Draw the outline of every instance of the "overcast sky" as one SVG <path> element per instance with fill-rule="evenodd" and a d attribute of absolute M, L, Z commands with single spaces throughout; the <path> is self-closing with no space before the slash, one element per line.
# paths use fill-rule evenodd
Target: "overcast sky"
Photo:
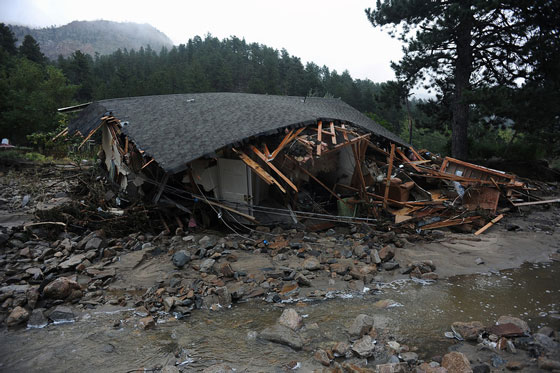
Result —
<path fill-rule="evenodd" d="M 74 20 L 104 20 L 148 23 L 165 33 L 176 44 L 184 43 L 195 35 L 203 36 L 209 32 L 220 39 L 235 35 L 249 42 L 257 42 L 278 49 L 285 48 L 290 54 L 301 58 L 304 63 L 310 61 L 336 70 L 340 73 L 347 69 L 354 78 L 367 79 L 378 82 L 394 79 L 394 74 L 390 67 L 390 60 L 399 60 L 402 54 L 400 42 L 389 37 L 386 32 L 373 28 L 365 16 L 364 8 L 375 7 L 375 0 L 352 0 L 346 1 L 324 0 L 288 0 L 276 1 L 254 0 L 200 0 L 196 1 L 152 0 L 100 0 L 90 1 L 68 0 L 0 0 L 0 22 L 38 27 L 66 24 Z"/>

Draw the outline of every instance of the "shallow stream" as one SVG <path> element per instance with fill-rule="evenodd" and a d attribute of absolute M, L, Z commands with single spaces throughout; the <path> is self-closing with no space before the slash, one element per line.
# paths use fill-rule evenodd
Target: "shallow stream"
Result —
<path fill-rule="evenodd" d="M 533 329 L 548 325 L 558 329 L 560 325 L 560 263 L 524 264 L 522 268 L 487 274 L 459 276 L 428 285 L 407 280 L 385 284 L 380 292 L 363 295 L 346 295 L 325 301 L 299 302 L 288 306 L 295 307 L 303 315 L 306 324 L 317 323 L 318 329 L 310 332 L 313 338 L 306 351 L 296 352 L 283 346 L 250 338 L 251 334 L 275 323 L 282 310 L 279 305 L 251 302 L 234 305 L 231 310 L 214 312 L 198 310 L 187 320 L 177 321 L 170 318 L 152 330 L 139 330 L 135 325 L 138 319 L 130 310 L 118 309 L 94 310 L 83 313 L 77 322 L 36 329 L 5 329 L 0 335 L 0 372 L 79 371 L 127 372 L 178 363 L 187 371 L 197 371 L 207 366 L 225 361 L 239 370 L 273 372 L 286 371 L 285 365 L 296 360 L 302 364 L 301 372 L 317 366 L 312 357 L 315 348 L 336 341 L 346 340 L 345 329 L 359 313 L 374 315 L 377 330 L 395 337 L 397 341 L 417 348 L 421 359 L 444 354 L 449 346 L 458 342 L 444 337 L 452 322 L 477 320 L 490 325 L 501 315 L 507 314 L 525 319 Z M 397 305 L 387 308 L 375 308 L 376 301 L 390 299 Z M 117 320 L 124 320 L 118 328 L 113 327 Z"/>

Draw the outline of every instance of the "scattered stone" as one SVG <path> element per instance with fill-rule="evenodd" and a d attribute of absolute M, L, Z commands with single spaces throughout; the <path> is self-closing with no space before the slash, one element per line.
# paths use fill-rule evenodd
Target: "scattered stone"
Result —
<path fill-rule="evenodd" d="M 473 368 L 473 373 L 490 373 L 491 371 L 491 369 L 489 365 L 485 364 L 480 364 L 482 365 L 478 365 Z"/>
<path fill-rule="evenodd" d="M 479 257 L 478 256 L 475 260 L 475 262 L 477 265 L 481 265 L 485 263 L 483 259 Z"/>
<path fill-rule="evenodd" d="M 303 321 L 302 317 L 298 314 L 296 310 L 292 308 L 288 308 L 283 311 L 278 321 L 279 324 L 287 327 L 295 331 L 299 330 L 303 325 Z"/>
<path fill-rule="evenodd" d="M 303 261 L 303 268 L 306 270 L 312 271 L 319 270 L 321 267 L 320 261 L 315 257 L 309 257 Z"/>
<path fill-rule="evenodd" d="M 106 245 L 105 241 L 101 238 L 95 236 L 90 239 L 89 239 L 85 245 L 84 249 L 85 251 L 92 250 L 96 250 L 96 251 L 105 247 Z"/>
<path fill-rule="evenodd" d="M 510 316 L 500 316 L 495 324 L 500 325 L 509 324 L 513 324 L 520 328 L 524 334 L 530 332 L 530 328 L 526 322 L 516 317 Z"/>
<path fill-rule="evenodd" d="M 394 270 L 398 268 L 399 268 L 399 263 L 398 263 L 394 261 L 390 261 L 383 263 L 383 265 L 382 266 L 384 270 L 389 271 Z"/>
<path fill-rule="evenodd" d="M 221 287 L 216 288 L 216 293 L 218 297 L 219 304 L 223 307 L 228 307 L 231 305 L 232 301 L 232 297 L 227 287 L 223 286 Z"/>
<path fill-rule="evenodd" d="M 466 340 L 471 341 L 476 341 L 479 334 L 485 329 L 482 323 L 478 321 L 472 321 L 470 322 L 454 322 L 452 325 L 452 329 L 462 337 Z"/>
<path fill-rule="evenodd" d="M 27 323 L 27 327 L 30 328 L 42 328 L 48 325 L 48 321 L 44 314 L 44 309 L 38 308 L 33 310 L 29 319 Z"/>
<path fill-rule="evenodd" d="M 419 277 L 424 280 L 429 280 L 434 281 L 438 280 L 439 276 L 434 272 L 426 272 L 428 273 L 424 273 Z"/>
<path fill-rule="evenodd" d="M 405 363 L 390 363 L 386 364 L 382 364 L 376 365 L 376 367 L 375 372 L 380 373 L 404 373 L 408 372 L 408 365 Z"/>
<path fill-rule="evenodd" d="M 155 321 L 153 317 L 151 316 L 146 316 L 148 317 L 141 318 L 138 322 L 138 326 L 144 330 L 153 328 L 155 325 Z"/>
<path fill-rule="evenodd" d="M 351 349 L 351 347 L 349 343 L 342 341 L 344 342 L 340 342 L 336 343 L 332 349 L 333 353 L 337 356 L 346 356 Z"/>
<path fill-rule="evenodd" d="M 370 315 L 360 314 L 354 320 L 348 331 L 351 337 L 360 338 L 366 334 L 368 334 L 372 328 L 374 323 L 374 320 Z"/>
<path fill-rule="evenodd" d="M 75 318 L 74 312 L 68 307 L 64 306 L 58 306 L 54 308 L 49 315 L 49 319 L 54 323 L 56 324 L 61 323 L 73 322 Z"/>
<path fill-rule="evenodd" d="M 181 250 L 172 255 L 172 261 L 173 263 L 177 268 L 181 268 L 185 265 L 190 262 L 191 258 L 189 253 L 183 250 Z"/>
<path fill-rule="evenodd" d="M 510 337 L 523 336 L 524 334 L 523 330 L 515 324 L 511 323 L 505 323 L 507 324 L 494 325 L 486 329 L 489 333 L 494 334 L 499 337 Z"/>
<path fill-rule="evenodd" d="M 414 352 L 405 352 L 400 354 L 400 357 L 402 360 L 410 365 L 412 365 L 416 363 L 418 359 L 418 354 L 417 354 Z"/>
<path fill-rule="evenodd" d="M 391 260 L 395 255 L 395 249 L 389 245 L 385 246 L 379 251 L 379 258 L 384 262 Z"/>
<path fill-rule="evenodd" d="M 492 365 L 493 367 L 498 368 L 506 364 L 506 362 L 502 357 L 498 355 L 494 355 L 491 359 Z"/>
<path fill-rule="evenodd" d="M 296 332 L 289 328 L 282 325 L 277 324 L 265 329 L 260 333 L 260 338 L 276 343 L 286 345 L 296 350 L 301 350 L 303 346 L 303 340 Z"/>
<path fill-rule="evenodd" d="M 376 249 L 372 249 L 374 250 L 371 250 L 370 255 L 372 259 L 373 263 L 377 264 L 381 263 L 381 259 L 377 250 Z"/>
<path fill-rule="evenodd" d="M 215 260 L 213 259 L 205 259 L 200 265 L 199 271 L 203 273 L 207 273 L 211 271 L 212 268 L 215 263 Z"/>
<path fill-rule="evenodd" d="M 506 364 L 506 368 L 509 370 L 521 370 L 525 367 L 525 363 L 521 361 L 510 361 Z"/>
<path fill-rule="evenodd" d="M 560 370 L 560 361 L 552 360 L 541 356 L 541 357 L 538 358 L 538 368 L 540 369 L 553 371 L 554 370 Z"/>
<path fill-rule="evenodd" d="M 217 237 L 213 236 L 205 236 L 201 238 L 198 243 L 200 248 L 203 249 L 207 249 L 211 248 L 215 246 L 218 240 L 217 241 Z"/>
<path fill-rule="evenodd" d="M 229 278 L 234 277 L 235 273 L 235 272 L 232 268 L 230 263 L 226 262 L 223 262 L 219 267 L 219 271 L 222 276 Z"/>
<path fill-rule="evenodd" d="M 375 349 L 375 345 L 373 340 L 370 336 L 366 334 L 362 338 L 358 340 L 353 344 L 352 349 L 358 356 L 363 358 L 367 358 L 372 356 Z"/>
<path fill-rule="evenodd" d="M 17 306 L 11 312 L 6 320 L 6 325 L 9 326 L 15 326 L 28 320 L 29 316 L 29 312 L 24 308 L 19 306 Z"/>
<path fill-rule="evenodd" d="M 67 260 L 59 264 L 59 267 L 64 270 L 76 267 L 78 265 L 85 259 L 85 254 L 76 254 L 78 255 L 74 255 Z"/>
<path fill-rule="evenodd" d="M 472 373 L 473 371 L 471 367 L 470 363 L 467 357 L 463 353 L 457 352 L 451 352 L 443 356 L 441 365 L 449 371 L 447 372 L 456 373 Z"/>
<path fill-rule="evenodd" d="M 316 351 L 314 355 L 314 359 L 320 363 L 324 366 L 330 366 L 331 360 L 328 355 L 326 351 L 322 349 L 320 349 Z"/>
<path fill-rule="evenodd" d="M 306 276 L 301 273 L 297 273 L 295 277 L 294 278 L 299 285 L 302 286 L 309 287 L 311 286 L 311 282 Z"/>
<path fill-rule="evenodd" d="M 51 282 L 43 289 L 43 293 L 45 297 L 53 299 L 59 299 L 63 300 L 68 298 L 72 298 L 81 296 L 81 288 L 77 282 L 67 277 L 60 277 Z"/>

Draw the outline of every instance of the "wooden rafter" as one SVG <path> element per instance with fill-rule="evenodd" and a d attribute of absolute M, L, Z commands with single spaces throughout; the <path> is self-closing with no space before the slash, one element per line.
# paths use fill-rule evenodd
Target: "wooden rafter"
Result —
<path fill-rule="evenodd" d="M 386 184 L 383 202 L 383 207 L 386 209 L 389 192 L 390 182 L 393 165 L 395 149 L 395 144 L 391 142 L 391 150 L 389 159 L 387 175 Z"/>
<path fill-rule="evenodd" d="M 284 156 L 294 164 L 303 172 L 310 177 L 320 185 L 327 191 L 337 199 L 342 201 L 342 199 L 335 193 L 317 178 L 313 175 L 307 170 L 303 167 L 294 159 L 287 155 Z"/>
<path fill-rule="evenodd" d="M 261 159 L 279 176 L 293 189 L 297 192 L 299 192 L 297 188 L 290 179 L 281 172 L 275 165 L 268 161 L 265 155 L 260 151 L 255 146 L 251 145 L 251 148 L 256 155 Z"/>
<path fill-rule="evenodd" d="M 319 121 L 317 131 L 318 131 L 317 138 L 318 142 L 317 149 L 317 155 L 319 156 L 321 155 L 322 145 L 322 121 Z"/>
<path fill-rule="evenodd" d="M 410 164 L 417 172 L 421 172 L 421 170 L 411 161 L 406 156 L 400 149 L 396 148 L 395 149 L 395 150 L 397 153 L 405 163 Z"/>
<path fill-rule="evenodd" d="M 371 134 L 368 133 L 368 134 L 363 135 L 352 139 L 343 143 L 337 145 L 331 149 L 328 150 L 323 153 L 323 154 L 327 154 L 331 152 L 336 151 L 342 148 L 343 147 L 353 144 L 364 139 L 367 139 Z"/>
<path fill-rule="evenodd" d="M 231 149 L 239 156 L 242 161 L 255 171 L 255 173 L 269 185 L 275 184 L 283 193 L 286 193 L 286 189 L 273 177 L 256 162 L 247 155 L 241 151 L 234 148 Z"/>
<path fill-rule="evenodd" d="M 93 130 L 88 134 L 88 135 L 82 142 L 78 147 L 79 150 L 101 127 L 105 122 L 103 119 L 100 124 Z"/>
<path fill-rule="evenodd" d="M 334 125 L 334 122 L 330 122 L 330 127 L 332 139 L 332 144 L 335 145 L 337 144 L 336 133 Z"/>

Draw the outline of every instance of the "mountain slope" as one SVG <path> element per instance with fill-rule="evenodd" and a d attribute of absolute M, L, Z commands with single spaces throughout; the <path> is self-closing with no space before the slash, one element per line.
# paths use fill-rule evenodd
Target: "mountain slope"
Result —
<path fill-rule="evenodd" d="M 96 53 L 103 54 L 109 54 L 120 48 L 137 49 L 150 45 L 152 49 L 159 51 L 164 46 L 170 48 L 174 44 L 167 36 L 149 24 L 123 23 L 101 20 L 97 21 L 74 21 L 64 26 L 33 29 L 25 26 L 9 25 L 18 40 L 18 46 L 23 40 L 25 35 L 30 34 L 40 44 L 42 52 L 50 59 L 56 59 L 59 55 L 68 56 L 77 50 L 92 55 Z"/>

